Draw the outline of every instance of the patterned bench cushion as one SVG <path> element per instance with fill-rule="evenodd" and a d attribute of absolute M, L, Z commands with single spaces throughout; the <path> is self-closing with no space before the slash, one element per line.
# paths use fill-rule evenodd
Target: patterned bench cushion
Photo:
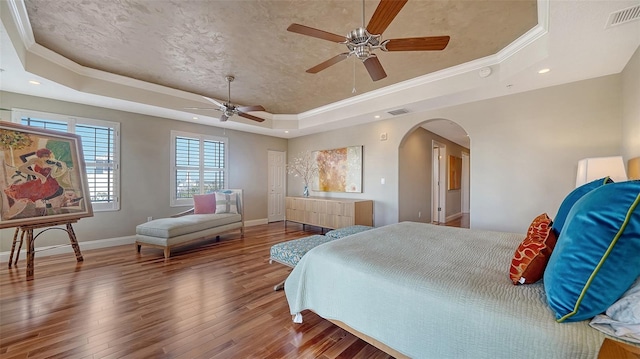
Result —
<path fill-rule="evenodd" d="M 355 225 L 333 230 L 326 233 L 325 232 L 325 236 L 330 237 L 335 239 L 339 239 L 349 235 L 359 233 L 368 230 L 372 229 L 375 227 L 360 225 Z"/>
<path fill-rule="evenodd" d="M 270 251 L 271 259 L 272 260 L 291 267 L 295 267 L 302 257 L 311 249 L 321 244 L 334 240 L 335 238 L 328 237 L 321 235 L 313 235 L 311 236 L 289 241 L 283 242 L 272 246 Z"/>

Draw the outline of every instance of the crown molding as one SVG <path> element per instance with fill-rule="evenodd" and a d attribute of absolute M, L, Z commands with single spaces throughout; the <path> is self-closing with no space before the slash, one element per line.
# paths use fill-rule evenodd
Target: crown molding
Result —
<path fill-rule="evenodd" d="M 25 47 L 29 50 L 35 43 L 33 33 L 28 17 L 26 7 L 23 0 L 7 0 L 8 5 L 15 24 L 22 41 Z"/>
<path fill-rule="evenodd" d="M 341 109 L 355 105 L 359 103 L 387 96 L 391 94 L 411 89 L 428 84 L 481 69 L 485 67 L 489 67 L 501 64 L 512 56 L 533 43 L 548 33 L 549 17 L 549 0 L 537 0 L 538 14 L 538 24 L 496 54 L 488 56 L 428 74 L 398 83 L 376 90 L 301 113 L 298 116 L 299 120 L 303 120 L 327 113 L 328 112 Z"/>
<path fill-rule="evenodd" d="M 49 79 L 57 73 L 55 81 L 77 91 L 118 98 L 127 101 L 135 101 L 147 105 L 173 110 L 177 108 L 210 104 L 201 95 L 171 88 L 83 66 L 36 43 L 28 17 L 24 0 L 6 0 L 9 6 L 13 21 L 26 52 L 23 66 L 25 70 Z M 548 33 L 549 19 L 549 0 L 537 0 L 538 14 L 538 24 L 499 52 L 495 54 L 398 83 L 376 90 L 297 114 L 273 114 L 264 112 L 260 115 L 266 119 L 265 123 L 252 125 L 275 130 L 312 128 L 316 126 L 319 118 L 340 120 L 334 113 L 345 113 L 345 109 L 350 107 L 365 106 L 370 107 L 372 103 L 380 103 L 385 98 L 401 93 L 414 91 L 419 88 L 447 79 L 467 74 L 485 67 L 498 66 Z M 406 104 L 386 101 L 378 107 L 392 108 Z M 165 101 L 171 96 L 176 101 Z M 26 62 L 27 58 L 37 60 Z M 143 91 L 134 94 L 135 90 Z"/>

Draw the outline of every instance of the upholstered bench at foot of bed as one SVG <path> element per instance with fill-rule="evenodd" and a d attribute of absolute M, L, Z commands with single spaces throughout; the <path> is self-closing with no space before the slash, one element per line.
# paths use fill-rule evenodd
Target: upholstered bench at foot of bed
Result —
<path fill-rule="evenodd" d="M 283 242 L 272 246 L 270 252 L 271 255 L 270 259 L 277 262 L 291 267 L 295 267 L 301 258 L 311 249 L 321 244 L 334 240 L 334 238 L 328 237 L 321 235 L 313 235 L 311 236 L 289 241 Z"/>
<path fill-rule="evenodd" d="M 323 235 L 315 235 L 276 244 L 272 246 L 270 252 L 270 264 L 274 261 L 288 266 L 293 268 L 309 250 L 321 244 L 345 237 L 349 235 L 369 230 L 375 228 L 370 226 L 356 225 L 331 230 Z M 273 288 L 276 292 L 284 287 L 284 280 Z"/>
<path fill-rule="evenodd" d="M 347 236 L 369 230 L 375 228 L 371 226 L 359 225 L 353 225 L 351 226 L 345 227 L 332 230 L 324 234 L 325 236 L 330 237 L 335 239 L 339 239 Z"/>
<path fill-rule="evenodd" d="M 274 261 L 288 266 L 293 268 L 308 251 L 321 244 L 334 240 L 336 239 L 322 235 L 312 235 L 312 236 L 296 239 L 276 244 L 271 247 L 270 254 L 270 263 L 274 262 Z M 277 291 L 283 288 L 284 282 L 284 281 L 278 284 L 273 289 Z"/>

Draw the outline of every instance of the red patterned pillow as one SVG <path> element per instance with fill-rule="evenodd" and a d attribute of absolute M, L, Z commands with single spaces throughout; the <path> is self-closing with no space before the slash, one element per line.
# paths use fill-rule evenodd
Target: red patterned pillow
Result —
<path fill-rule="evenodd" d="M 552 222 L 545 212 L 534 219 L 530 226 L 526 237 L 517 249 L 511 262 L 510 273 L 510 278 L 514 284 L 528 284 L 536 282 L 543 277 L 545 269 L 557 240 L 555 233 L 551 230 Z"/>

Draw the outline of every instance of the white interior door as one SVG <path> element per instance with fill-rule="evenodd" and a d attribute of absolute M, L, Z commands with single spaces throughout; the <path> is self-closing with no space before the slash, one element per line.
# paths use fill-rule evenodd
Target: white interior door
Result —
<path fill-rule="evenodd" d="M 462 213 L 470 213 L 470 157 L 468 153 L 462 152 L 462 168 L 461 191 L 462 189 L 461 198 L 462 202 L 461 205 Z"/>
<path fill-rule="evenodd" d="M 285 183 L 286 179 L 286 153 L 281 151 L 274 151 L 268 150 L 268 157 L 268 222 L 283 221 L 285 218 L 285 197 L 286 187 Z"/>
<path fill-rule="evenodd" d="M 446 150 L 446 146 L 436 141 L 433 141 L 432 164 L 432 217 L 432 223 L 445 223 L 446 183 L 446 163 L 445 158 Z"/>

